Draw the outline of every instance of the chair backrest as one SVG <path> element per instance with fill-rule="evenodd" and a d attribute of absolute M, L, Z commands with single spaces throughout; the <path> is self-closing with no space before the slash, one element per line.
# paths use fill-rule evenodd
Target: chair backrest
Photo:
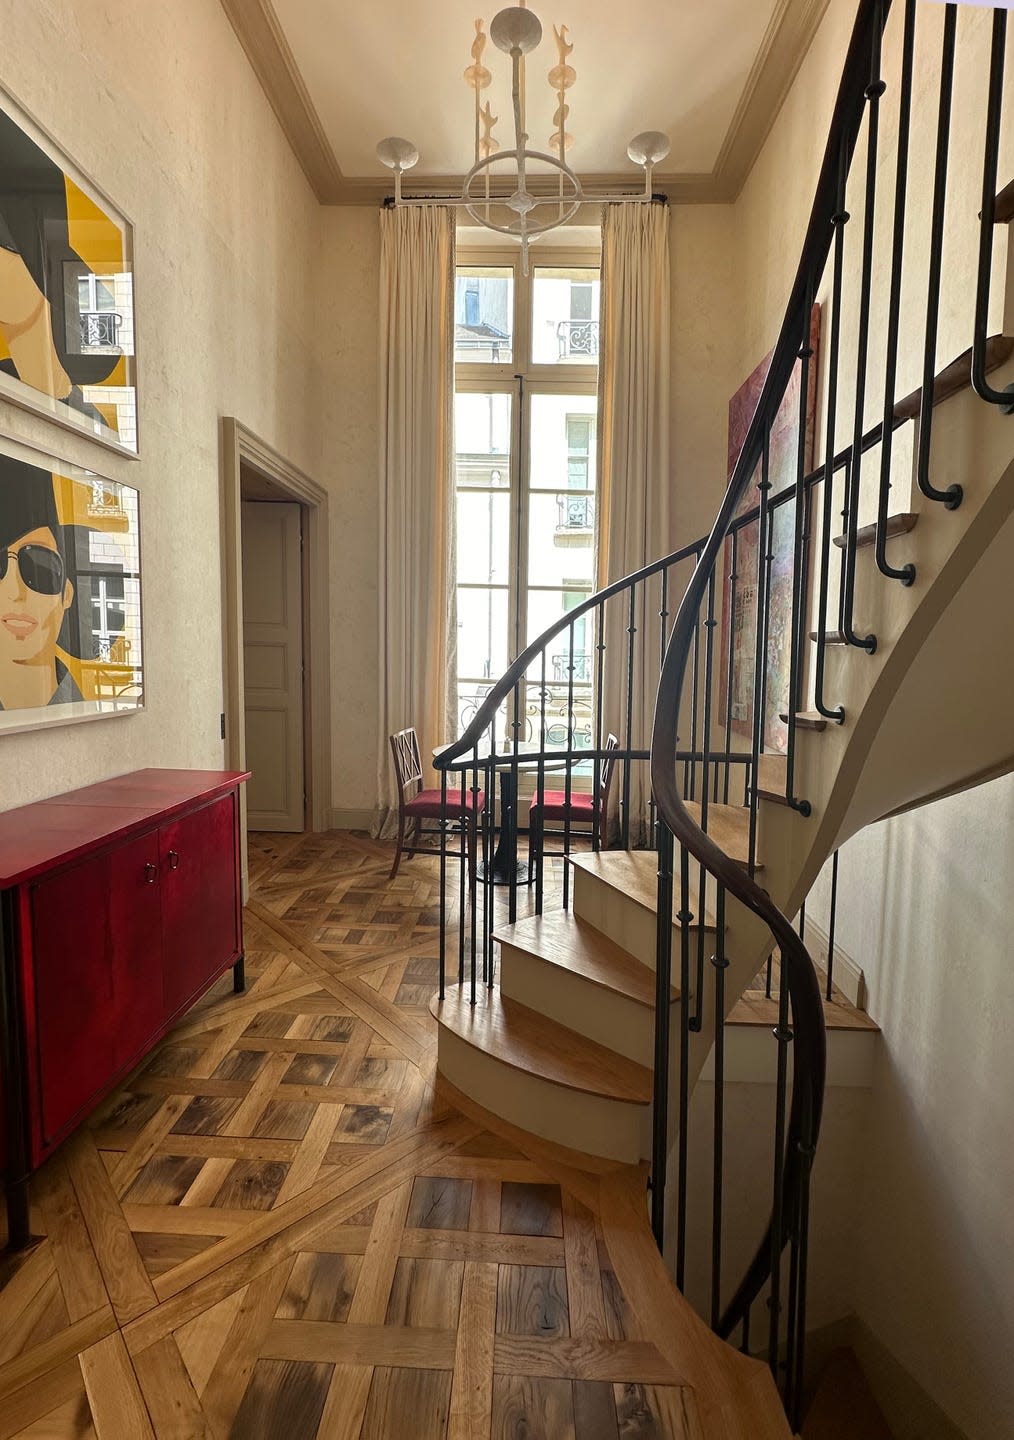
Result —
<path fill-rule="evenodd" d="M 613 775 L 617 758 L 615 753 L 618 747 L 618 738 L 610 732 L 607 737 L 604 748 L 609 753 L 603 762 L 600 770 L 598 819 L 600 848 L 605 848 L 607 843 L 608 825 L 608 805 Z"/>
<path fill-rule="evenodd" d="M 413 794 L 422 788 L 422 766 L 418 738 L 414 727 L 409 727 L 389 736 L 397 786 L 400 801 L 405 798 L 405 790 L 410 784 L 414 787 Z"/>

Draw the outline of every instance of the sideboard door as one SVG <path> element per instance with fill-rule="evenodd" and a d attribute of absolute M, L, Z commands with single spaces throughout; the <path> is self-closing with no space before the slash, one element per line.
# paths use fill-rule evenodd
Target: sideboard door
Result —
<path fill-rule="evenodd" d="M 232 792 L 194 812 L 163 826 L 160 832 L 160 867 L 163 879 L 163 928 L 165 1003 L 167 1017 L 177 1013 L 214 976 L 239 957 L 236 845 L 236 797 Z"/>
<path fill-rule="evenodd" d="M 40 1075 L 42 1140 L 48 1146 L 130 1060 L 141 1054 L 161 1024 L 162 1003 L 157 835 L 143 836 L 31 885 L 32 945 L 37 1023 L 37 1059 Z"/>

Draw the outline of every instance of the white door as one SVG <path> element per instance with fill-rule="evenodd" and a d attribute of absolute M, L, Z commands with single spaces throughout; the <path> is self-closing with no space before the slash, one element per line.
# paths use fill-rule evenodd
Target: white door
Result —
<path fill-rule="evenodd" d="M 303 667 L 300 505 L 293 503 L 243 501 L 242 508 L 243 633 L 244 647 L 246 766 L 253 773 L 247 787 L 247 823 L 250 830 L 301 832 L 304 828 L 304 764 Z"/>

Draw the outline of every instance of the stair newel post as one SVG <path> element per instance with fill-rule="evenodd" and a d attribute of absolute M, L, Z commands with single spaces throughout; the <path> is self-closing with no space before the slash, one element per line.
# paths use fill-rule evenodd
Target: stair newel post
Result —
<path fill-rule="evenodd" d="M 519 765 L 518 757 L 522 739 L 523 726 L 521 710 L 521 698 L 522 682 L 519 678 L 512 690 L 513 710 L 512 730 L 513 736 L 509 760 L 510 782 L 508 789 L 508 815 L 502 818 L 502 825 L 506 827 L 506 832 L 512 839 L 507 858 L 509 870 L 508 885 L 508 921 L 511 925 L 517 921 L 517 861 Z"/>
<path fill-rule="evenodd" d="M 971 371 L 971 386 L 980 398 L 1001 408 L 1004 413 L 1014 413 L 1014 387 L 999 392 L 986 380 L 986 350 L 988 329 L 998 165 L 1002 120 L 1007 12 L 999 7 L 994 10 L 993 20 L 983 164 L 983 178 Z"/>
<path fill-rule="evenodd" d="M 493 863 L 494 845 L 494 811 L 496 779 L 495 758 L 495 716 L 490 738 L 490 746 L 484 770 L 483 837 L 483 980 L 491 988 L 494 978 L 493 947 L 492 934 L 495 922 L 494 903 L 494 887 L 490 870 Z"/>
<path fill-rule="evenodd" d="M 689 1085 L 690 989 L 690 941 L 689 928 L 691 921 L 690 900 L 689 853 L 685 845 L 680 844 L 680 907 L 676 917 L 680 926 L 680 1015 L 678 1162 L 677 1191 L 677 1236 L 675 1277 L 677 1286 L 682 1290 L 685 1282 L 688 1179 L 688 1136 L 690 1089 Z"/>
<path fill-rule="evenodd" d="M 463 987 L 465 980 L 465 954 L 468 847 L 467 780 L 467 771 L 463 763 L 457 770 L 459 790 L 459 883 L 458 950 L 458 984 Z"/>
<path fill-rule="evenodd" d="M 799 1380 L 796 1362 L 797 1325 L 800 1295 L 799 1285 L 800 1273 L 799 1229 L 799 1192 L 794 1187 L 787 1197 L 790 1233 L 788 1290 L 786 1304 L 786 1316 L 784 1364 L 783 1400 L 787 1415 L 794 1416 L 798 1402 L 797 1392 Z"/>
<path fill-rule="evenodd" d="M 544 843 L 545 765 L 547 737 L 546 712 L 547 688 L 546 661 L 546 650 L 544 646 L 540 658 L 540 725 L 539 754 L 536 781 L 536 819 L 534 827 L 530 817 L 529 828 L 529 862 L 535 866 L 535 908 L 537 914 L 543 914 L 544 892 Z"/>
<path fill-rule="evenodd" d="M 778 1044 L 777 1057 L 774 1137 L 773 1203 L 772 1207 L 769 1304 L 770 1308 L 768 1353 L 770 1367 L 777 1378 L 781 1303 L 781 1257 L 785 1234 L 786 1189 L 785 1184 L 785 1136 L 788 1084 L 788 1048 L 793 1038 L 789 1008 L 789 989 L 785 973 L 785 957 L 780 951 L 779 1012 L 778 1026 L 772 1031 Z"/>
<path fill-rule="evenodd" d="M 623 811 L 621 821 L 621 848 L 628 849 L 630 842 L 630 804 L 632 776 L 631 772 L 633 743 L 633 711 L 636 637 L 637 631 L 637 594 L 636 585 L 631 585 L 629 591 L 626 693 L 626 712 L 625 729 L 627 754 L 624 758 L 623 787 Z"/>
<path fill-rule="evenodd" d="M 606 647 L 605 636 L 605 601 L 599 603 L 596 613 L 596 646 L 595 703 L 595 744 L 597 752 L 603 749 L 604 659 Z M 601 773 L 601 760 L 596 758 L 595 781 L 597 796 Z M 608 815 L 605 823 L 608 825 Z"/>
<path fill-rule="evenodd" d="M 832 310 L 828 357 L 827 407 L 825 427 L 825 460 L 822 485 L 820 572 L 818 586 L 817 640 L 814 661 L 814 703 L 816 711 L 825 718 L 842 723 L 845 717 L 844 706 L 829 708 L 825 698 L 825 668 L 830 574 L 831 531 L 834 483 L 841 331 L 845 227 L 850 219 L 845 203 L 847 167 L 843 144 L 839 157 L 838 186 L 836 209 L 832 219 L 834 231 L 831 304 Z"/>
<path fill-rule="evenodd" d="M 716 943 L 712 963 L 715 972 L 714 1019 L 714 1103 L 713 1126 L 711 1308 L 711 1322 L 713 1329 L 718 1326 L 721 1314 L 722 1247 L 724 1142 L 725 974 L 729 962 L 725 954 L 725 886 L 719 883 L 716 900 Z"/>
<path fill-rule="evenodd" d="M 829 1002 L 832 1000 L 835 932 L 837 903 L 839 852 L 836 848 L 832 858 L 831 889 L 828 934 L 827 974 L 826 997 Z"/>
<path fill-rule="evenodd" d="M 478 771 L 479 758 L 477 741 L 473 748 L 472 763 L 470 768 L 471 794 L 469 845 L 469 900 L 470 922 L 470 966 L 471 1004 L 476 1004 L 478 934 L 477 856 L 478 830 L 480 819 L 478 800 L 479 796 Z M 485 926 L 483 926 L 483 945 L 485 948 Z M 463 775 L 463 786 L 468 774 L 467 770 Z"/>
<path fill-rule="evenodd" d="M 661 1252 L 664 1245 L 668 1126 L 671 972 L 672 950 L 673 878 L 674 843 L 672 833 L 663 822 L 658 825 L 657 873 L 655 1005 L 651 1185 L 651 1223 L 657 1246 Z"/>
<path fill-rule="evenodd" d="M 859 496 L 861 482 L 865 402 L 869 353 L 869 340 L 876 202 L 879 123 L 879 104 L 886 87 L 881 75 L 881 52 L 883 3 L 877 5 L 870 46 L 870 79 L 866 89 L 868 127 L 860 291 L 858 306 L 858 331 L 852 444 L 850 448 L 851 470 L 848 498 L 847 536 L 843 564 L 845 575 L 842 632 L 847 642 L 874 654 L 877 638 L 871 634 L 863 638 L 857 637 L 854 627 L 855 592 Z"/>
<path fill-rule="evenodd" d="M 731 535 L 731 560 L 729 596 L 727 610 L 727 625 L 723 625 L 723 642 L 726 648 L 727 669 L 726 674 L 725 741 L 725 773 L 723 795 L 723 803 L 729 804 L 731 767 L 732 737 L 732 712 L 735 675 L 734 622 L 736 613 L 738 578 L 738 530 L 734 529 Z M 717 775 L 716 771 L 716 801 L 717 797 Z"/>
<path fill-rule="evenodd" d="M 756 793 L 760 754 L 764 743 L 763 675 L 766 669 L 767 643 L 767 596 L 770 577 L 770 541 L 771 518 L 768 499 L 771 486 L 769 475 L 770 428 L 764 434 L 761 458 L 761 477 L 757 487 L 760 496 L 758 518 L 755 647 L 751 693 L 753 710 L 749 775 L 749 816 L 748 873 L 753 879 L 756 869 L 757 827 L 758 798 Z"/>
<path fill-rule="evenodd" d="M 564 789 L 565 797 L 563 846 L 564 862 L 562 905 L 565 912 L 569 907 L 569 898 L 570 867 L 566 859 L 570 852 L 571 838 L 571 821 L 570 808 L 572 796 L 574 753 L 574 719 L 574 625 L 572 621 L 567 631 L 568 676 L 567 699 L 567 755 L 564 774 Z"/>
<path fill-rule="evenodd" d="M 899 339 L 911 113 L 915 35 L 916 0 L 905 0 L 902 51 L 902 67 L 899 107 L 890 289 L 889 294 L 881 458 L 875 557 L 878 569 L 885 577 L 909 586 L 914 582 L 916 571 L 912 563 L 897 568 L 888 562 L 886 552 L 890 498 L 895 396 Z"/>
<path fill-rule="evenodd" d="M 446 821 L 441 821 L 441 827 L 445 832 L 441 837 L 439 866 L 440 870 L 439 937 L 439 997 L 441 1001 L 445 998 L 446 983 L 447 919 L 447 846 Z M 447 816 L 447 770 L 441 767 L 440 774 L 441 800 L 441 816 Z"/>
<path fill-rule="evenodd" d="M 928 269 L 927 312 L 920 405 L 917 435 L 917 482 L 922 493 L 929 499 L 944 503 L 947 509 L 956 509 L 963 500 L 963 488 L 956 482 L 943 491 L 932 485 L 929 474 L 933 415 L 933 404 L 942 268 L 957 15 L 957 5 L 947 3 L 945 10 L 940 69 L 940 87 L 934 172 L 934 184 Z"/>
<path fill-rule="evenodd" d="M 806 626 L 809 519 L 809 492 L 806 486 L 806 464 L 808 397 L 813 349 L 810 342 L 813 285 L 812 278 L 806 289 L 798 354 L 800 367 L 800 389 L 797 440 L 795 492 L 793 502 L 793 550 L 790 636 L 789 693 L 788 697 L 785 794 L 788 806 L 805 816 L 811 812 L 809 802 L 796 798 L 795 788 L 796 714 L 801 707 L 803 638 Z"/>

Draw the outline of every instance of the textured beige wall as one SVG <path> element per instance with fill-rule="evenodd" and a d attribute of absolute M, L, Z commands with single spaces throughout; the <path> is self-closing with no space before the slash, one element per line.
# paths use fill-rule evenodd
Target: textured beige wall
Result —
<path fill-rule="evenodd" d="M 320 472 L 318 326 L 319 210 L 217 0 L 103 0 L 0 0 L 0 80 L 135 223 L 141 460 L 129 461 L 0 401 L 0 432 L 37 443 L 141 489 L 146 711 L 141 715 L 4 738 L 0 776 L 0 806 L 4 808 L 145 765 L 210 766 L 221 765 L 222 654 L 219 537 L 219 418 L 231 413 L 313 476 Z"/>

